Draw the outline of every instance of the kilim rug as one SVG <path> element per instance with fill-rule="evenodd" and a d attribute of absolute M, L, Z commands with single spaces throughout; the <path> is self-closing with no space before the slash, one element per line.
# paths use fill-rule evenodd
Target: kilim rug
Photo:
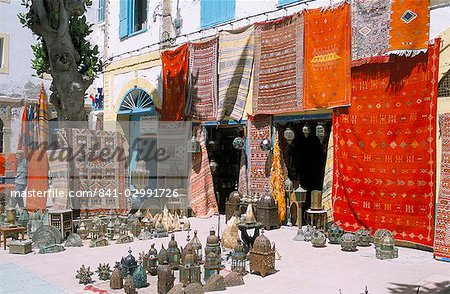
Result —
<path fill-rule="evenodd" d="M 352 0 L 351 5 L 352 37 L 352 66 L 357 66 L 368 63 L 385 62 L 389 62 L 389 57 L 384 55 L 387 53 L 389 42 L 390 19 L 391 7 L 391 0 Z"/>
<path fill-rule="evenodd" d="M 218 113 L 217 120 L 222 120 L 226 115 L 234 120 L 241 120 L 247 99 L 252 71 L 254 54 L 254 26 L 249 26 L 237 30 L 220 32 L 219 37 L 218 78 L 219 82 L 218 97 Z"/>
<path fill-rule="evenodd" d="M 51 150 L 47 151 L 47 155 L 49 166 L 49 173 L 51 180 L 51 184 L 53 196 L 52 200 L 53 204 L 52 209 L 57 210 L 63 210 L 69 207 L 69 201 L 68 197 L 70 189 L 69 168 L 69 162 L 66 160 L 60 160 L 67 157 L 67 150 L 56 149 L 58 150 Z"/>
<path fill-rule="evenodd" d="M 253 101 L 253 114 L 274 114 L 294 112 L 302 110 L 303 78 L 303 17 L 301 13 L 292 15 L 278 20 L 255 24 L 255 57 Z"/>
<path fill-rule="evenodd" d="M 328 142 L 327 155 L 325 167 L 325 173 L 323 182 L 322 197 L 322 203 L 323 209 L 327 211 L 327 222 L 333 222 L 333 209 L 332 198 L 333 176 L 333 165 L 334 161 L 333 142 L 334 142 L 333 137 L 333 132 L 331 132 L 329 138 Z"/>
<path fill-rule="evenodd" d="M 433 242 L 435 191 L 436 127 L 437 78 L 439 57 L 439 44 L 429 47 L 428 54 L 423 53 L 411 58 L 398 56 L 391 60 L 389 64 L 371 64 L 354 68 L 352 75 L 352 106 L 347 113 L 333 116 L 334 150 L 335 157 L 333 197 L 335 222 L 348 231 L 354 231 L 361 227 L 365 227 L 373 232 L 379 228 L 391 229 L 396 239 L 431 247 Z"/>
<path fill-rule="evenodd" d="M 305 54 L 304 89 L 304 109 L 327 108 L 346 106 L 350 105 L 351 87 L 351 38 L 350 5 L 346 2 L 337 6 L 326 9 L 316 9 L 305 12 L 305 46 L 304 50 Z"/>
<path fill-rule="evenodd" d="M 207 41 L 201 42 L 194 42 L 190 44 L 189 53 L 189 83 L 188 98 L 186 106 L 186 115 L 190 115 L 195 119 L 202 121 L 215 121 L 217 116 L 217 71 L 218 49 L 218 38 L 215 37 Z"/>
<path fill-rule="evenodd" d="M 429 0 L 392 0 L 391 26 L 389 46 L 390 53 L 413 55 L 418 52 L 426 50 L 429 38 L 430 19 L 429 14 Z"/>
<path fill-rule="evenodd" d="M 40 209 L 44 210 L 46 208 L 47 198 L 46 194 L 48 189 L 48 162 L 45 150 L 40 149 L 31 152 L 30 157 L 28 164 L 27 191 L 26 206 L 27 210 L 36 211 L 34 210 Z"/>
<path fill-rule="evenodd" d="M 440 122 L 440 132 L 442 140 L 441 179 L 437 204 L 436 217 L 436 226 L 434 248 L 434 258 L 450 261 L 450 113 L 447 113 L 440 116 L 439 120 Z"/>
<path fill-rule="evenodd" d="M 200 143 L 201 148 L 201 152 L 193 154 L 193 162 L 189 184 L 189 194 L 192 210 L 196 217 L 208 218 L 217 213 L 218 213 L 218 207 L 215 195 L 212 175 L 208 155 L 205 142 L 205 134 L 203 128 L 202 128 L 197 131 L 197 139 Z"/>
<path fill-rule="evenodd" d="M 249 171 L 250 192 L 251 196 L 257 196 L 259 197 L 265 195 L 270 184 L 269 177 L 270 172 L 267 168 L 267 162 L 269 158 L 269 151 L 265 151 L 261 150 L 260 144 L 263 139 L 271 139 L 271 115 L 258 115 L 249 120 L 248 119 L 249 139 L 249 148 L 250 164 Z"/>
<path fill-rule="evenodd" d="M 186 97 L 186 89 L 188 70 L 188 50 L 189 44 L 184 44 L 173 50 L 162 51 L 161 55 L 163 76 L 163 106 L 161 112 L 161 121 L 179 121 L 184 119 L 183 115 L 184 113 Z"/>

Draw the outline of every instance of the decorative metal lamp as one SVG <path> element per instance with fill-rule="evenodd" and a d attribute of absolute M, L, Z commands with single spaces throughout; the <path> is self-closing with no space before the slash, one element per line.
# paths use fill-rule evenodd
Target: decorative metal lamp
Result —
<path fill-rule="evenodd" d="M 141 225 L 140 220 L 136 217 L 131 224 L 131 233 L 132 233 L 134 237 L 138 237 L 141 231 Z"/>
<path fill-rule="evenodd" d="M 196 153 L 201 152 L 201 149 L 200 142 L 198 142 L 194 134 L 191 138 L 190 142 L 189 140 L 189 145 L 187 149 L 187 152 L 190 153 Z"/>
<path fill-rule="evenodd" d="M 161 238 L 169 236 L 167 230 L 164 225 L 161 221 L 157 221 L 159 222 L 156 225 L 156 232 L 157 238 Z"/>
<path fill-rule="evenodd" d="M 185 288 L 188 284 L 193 283 L 200 283 L 201 275 L 200 267 L 195 261 L 195 256 L 193 252 L 192 251 L 187 253 L 180 267 L 180 281 L 183 285 Z"/>
<path fill-rule="evenodd" d="M 142 265 L 140 262 L 137 267 L 132 276 L 135 288 L 141 288 L 146 287 L 149 285 L 147 281 L 147 275 L 146 271 Z"/>
<path fill-rule="evenodd" d="M 318 124 L 316 128 L 316 135 L 319 139 L 321 143 L 322 145 L 325 137 L 325 129 L 322 124 Z"/>
<path fill-rule="evenodd" d="M 284 132 L 284 137 L 289 145 L 292 143 L 295 137 L 295 135 L 294 131 L 292 131 L 288 126 Z"/>
<path fill-rule="evenodd" d="M 262 231 L 261 235 L 256 238 L 253 246 L 249 253 L 250 257 L 250 273 L 259 273 L 263 277 L 269 274 L 276 273 L 275 266 L 275 245 L 271 246 L 270 240 L 264 235 L 264 231 Z"/>
<path fill-rule="evenodd" d="M 341 238 L 344 233 L 344 230 L 340 226 L 333 224 L 332 224 L 329 229 L 328 228 L 327 234 L 329 241 L 329 243 L 334 244 L 340 244 Z"/>
<path fill-rule="evenodd" d="M 123 284 L 123 276 L 121 271 L 120 266 L 117 262 L 116 265 L 111 275 L 110 280 L 110 288 L 113 289 L 122 289 L 124 285 Z"/>
<path fill-rule="evenodd" d="M 197 236 L 197 230 L 195 230 L 194 233 L 194 235 L 191 241 L 189 242 L 193 251 L 196 255 L 197 259 L 199 263 L 202 263 L 202 245 L 198 237 Z"/>
<path fill-rule="evenodd" d="M 214 174 L 218 166 L 218 163 L 213 159 L 211 159 L 210 164 L 210 166 L 212 174 Z"/>
<path fill-rule="evenodd" d="M 398 248 L 395 247 L 395 241 L 392 235 L 386 234 L 381 241 L 379 246 L 377 247 L 376 248 L 376 258 L 383 260 L 388 259 L 393 259 L 398 258 Z"/>
<path fill-rule="evenodd" d="M 212 274 L 219 274 L 221 267 L 221 260 L 220 256 L 218 257 L 215 253 L 211 251 L 205 256 L 204 273 L 204 281 L 206 282 Z"/>
<path fill-rule="evenodd" d="M 157 276 L 158 258 L 158 253 L 155 247 L 155 244 L 152 244 L 150 249 L 149 249 L 148 253 L 143 256 L 143 266 L 146 271 L 153 276 Z"/>
<path fill-rule="evenodd" d="M 357 245 L 361 247 L 370 247 L 371 239 L 371 237 L 369 233 L 366 229 L 362 228 L 363 229 L 357 230 L 355 234 L 357 242 Z"/>
<path fill-rule="evenodd" d="M 116 218 L 114 222 L 114 238 L 112 239 L 115 239 L 119 238 L 121 232 L 120 227 L 121 223 L 119 218 Z"/>
<path fill-rule="evenodd" d="M 326 240 L 327 240 L 326 236 L 324 232 L 320 230 L 314 230 L 311 241 L 313 247 L 321 248 L 322 247 L 326 247 Z"/>
<path fill-rule="evenodd" d="M 239 238 L 238 243 L 234 250 L 231 257 L 232 259 L 231 269 L 233 272 L 237 272 L 243 275 L 247 274 L 246 267 L 246 256 L 242 242 Z"/>
<path fill-rule="evenodd" d="M 91 240 L 95 240 L 99 238 L 99 228 L 96 223 L 94 223 L 91 228 L 90 230 Z"/>
<path fill-rule="evenodd" d="M 302 219 L 303 215 L 302 211 L 302 207 L 306 200 L 306 197 L 307 191 L 305 190 L 300 186 L 294 191 L 295 198 L 298 205 L 297 213 L 297 217 L 298 227 L 296 236 L 294 238 L 295 241 L 305 241 L 305 238 L 303 233 L 302 224 Z"/>
<path fill-rule="evenodd" d="M 205 248 L 205 259 L 210 252 L 214 252 L 220 259 L 221 257 L 221 249 L 218 237 L 215 234 L 215 232 L 212 228 L 210 231 L 210 234 L 207 238 L 207 240 Z"/>
<path fill-rule="evenodd" d="M 126 223 L 124 222 L 122 222 L 120 226 L 120 236 L 123 236 L 128 235 L 128 227 Z"/>
<path fill-rule="evenodd" d="M 157 271 L 158 278 L 157 287 L 158 294 L 165 294 L 167 293 L 173 288 L 175 279 L 173 271 L 169 265 L 159 265 Z"/>
<path fill-rule="evenodd" d="M 257 204 L 257 211 L 258 221 L 262 224 L 264 228 L 268 230 L 272 229 L 276 229 L 279 227 L 278 216 L 278 208 L 272 195 L 268 187 L 266 192 L 259 200 Z"/>
<path fill-rule="evenodd" d="M 122 276 L 125 276 L 132 275 L 137 267 L 137 263 L 136 260 L 132 254 L 131 255 L 132 252 L 131 247 L 128 252 L 130 254 L 126 257 L 122 257 L 121 264 L 122 272 Z"/>
<path fill-rule="evenodd" d="M 239 210 L 239 206 L 241 199 L 241 195 L 238 190 L 237 183 L 233 192 L 231 192 L 225 205 L 225 207 L 226 221 L 228 221 L 233 215 L 234 217 L 235 212 Z"/>
<path fill-rule="evenodd" d="M 341 245 L 341 249 L 342 251 L 353 252 L 357 251 L 357 242 L 355 234 L 351 233 L 344 233 L 342 236 L 340 241 Z"/>
<path fill-rule="evenodd" d="M 302 129 L 302 131 L 305 137 L 308 138 L 310 133 L 311 133 L 311 129 L 308 123 L 307 124 L 306 123 Z"/>
<path fill-rule="evenodd" d="M 245 142 L 243 138 L 241 137 L 237 137 L 235 138 L 234 138 L 233 142 L 233 146 L 235 149 L 242 150 L 244 148 L 245 144 Z"/>
<path fill-rule="evenodd" d="M 124 292 L 127 294 L 137 294 L 137 293 L 132 276 L 130 275 L 129 274 L 125 280 L 124 288 Z"/>
<path fill-rule="evenodd" d="M 158 254 L 158 264 L 161 265 L 167 265 L 169 264 L 169 260 L 167 251 L 162 244 L 161 249 Z"/>
<path fill-rule="evenodd" d="M 109 239 L 112 240 L 114 239 L 115 231 L 115 229 L 114 224 L 112 220 L 110 220 L 107 227 L 107 234 Z"/>
<path fill-rule="evenodd" d="M 78 229 L 77 228 L 77 233 L 79 234 L 82 239 L 86 239 L 89 234 L 89 232 L 86 228 L 86 226 L 84 222 L 82 220 Z M 36 216 L 36 213 L 35 213 L 31 215 L 31 219 L 32 217 L 31 222 L 35 221 L 33 220 Z M 26 232 L 30 235 L 31 232 Z"/>
<path fill-rule="evenodd" d="M 311 193 L 311 210 L 321 210 L 323 209 L 322 202 L 322 192 L 318 190 L 313 190 Z"/>
<path fill-rule="evenodd" d="M 167 249 L 169 265 L 175 270 L 178 270 L 180 264 L 181 254 L 180 250 L 178 247 L 174 234 L 172 234 L 171 237 L 171 239 L 168 245 L 168 249 Z"/>
<path fill-rule="evenodd" d="M 268 139 L 263 139 L 260 144 L 260 147 L 262 151 L 270 151 L 272 148 L 272 144 L 270 140 Z"/>
<path fill-rule="evenodd" d="M 393 233 L 386 229 L 377 229 L 374 235 L 374 243 L 375 247 L 380 247 L 382 239 L 386 236 L 390 236 L 393 237 Z"/>
<path fill-rule="evenodd" d="M 292 194 L 293 188 L 293 182 L 288 178 L 287 178 L 284 183 L 286 193 L 287 193 L 286 207 L 287 211 L 287 226 L 292 226 L 291 217 L 291 210 L 290 195 Z M 288 142 L 289 144 L 291 143 L 289 142 Z M 288 129 L 290 130 L 289 127 Z M 286 136 L 286 131 L 285 134 Z"/>

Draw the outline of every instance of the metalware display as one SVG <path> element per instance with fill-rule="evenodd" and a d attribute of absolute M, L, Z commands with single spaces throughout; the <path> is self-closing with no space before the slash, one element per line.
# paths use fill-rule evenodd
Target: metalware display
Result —
<path fill-rule="evenodd" d="M 172 233 L 170 242 L 169 242 L 167 251 L 169 264 L 174 270 L 178 270 L 180 262 L 181 257 L 181 253 L 177 243 L 175 239 L 175 235 L 173 234 Z"/>
<path fill-rule="evenodd" d="M 167 293 L 173 288 L 175 279 L 173 271 L 169 265 L 159 265 L 157 269 L 157 274 L 158 278 L 157 285 L 157 290 L 158 294 L 165 294 Z"/>
<path fill-rule="evenodd" d="M 342 251 L 353 252 L 357 251 L 357 242 L 355 234 L 346 232 L 342 235 L 340 240 L 341 248 Z"/>
<path fill-rule="evenodd" d="M 252 248 L 251 249 L 249 254 L 250 258 L 250 273 L 259 273 L 263 277 L 276 272 L 275 267 L 275 245 L 272 246 L 270 240 L 264 235 L 263 231 L 260 236 L 257 237 Z"/>

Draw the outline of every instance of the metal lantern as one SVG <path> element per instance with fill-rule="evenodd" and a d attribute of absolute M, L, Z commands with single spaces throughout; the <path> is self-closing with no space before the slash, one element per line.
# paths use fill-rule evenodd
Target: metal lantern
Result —
<path fill-rule="evenodd" d="M 231 192 L 225 205 L 225 207 L 226 221 L 228 221 L 233 215 L 234 217 L 235 212 L 239 210 L 239 206 L 241 199 L 241 195 L 238 190 L 237 183 L 235 189 L 233 192 Z"/>
<path fill-rule="evenodd" d="M 395 241 L 392 235 L 386 234 L 381 241 L 379 246 L 377 247 L 376 248 L 376 258 L 383 260 L 388 259 L 393 259 L 398 258 L 398 248 L 395 247 Z"/>
<path fill-rule="evenodd" d="M 219 274 L 221 267 L 221 258 L 211 251 L 205 256 L 204 273 L 204 281 L 206 282 L 212 274 Z"/>
<path fill-rule="evenodd" d="M 363 229 L 357 230 L 355 234 L 357 242 L 357 245 L 361 247 L 370 247 L 371 237 L 369 233 L 366 229 L 362 228 Z"/>
<path fill-rule="evenodd" d="M 232 259 L 231 269 L 233 272 L 237 272 L 243 275 L 247 274 L 246 267 L 246 256 L 242 242 L 239 238 L 238 243 L 234 250 L 231 257 Z"/>
<path fill-rule="evenodd" d="M 156 225 L 156 232 L 157 238 L 161 238 L 169 236 L 167 230 L 164 225 L 161 221 L 157 221 L 159 222 Z"/>
<path fill-rule="evenodd" d="M 236 149 L 240 150 L 244 148 L 245 144 L 245 142 L 243 138 L 241 137 L 236 137 L 235 139 L 234 137 L 233 143 L 233 147 Z"/>
<path fill-rule="evenodd" d="M 141 231 L 141 224 L 139 218 L 136 217 L 131 224 L 131 233 L 132 233 L 134 237 L 138 237 Z"/>
<path fill-rule="evenodd" d="M 294 238 L 295 241 L 305 241 L 305 238 L 303 232 L 302 225 L 303 227 L 302 221 L 303 215 L 302 211 L 302 207 L 306 200 L 307 191 L 305 190 L 300 186 L 294 191 L 295 198 L 295 202 L 296 201 L 298 205 L 297 214 L 297 221 L 298 227 L 296 236 Z"/>
<path fill-rule="evenodd" d="M 313 247 L 318 247 L 318 248 L 327 246 L 326 245 L 326 236 L 324 232 L 320 230 L 314 230 L 313 234 L 312 235 L 311 242 Z"/>
<path fill-rule="evenodd" d="M 343 234 L 340 241 L 341 245 L 341 249 L 342 251 L 353 252 L 357 251 L 357 242 L 355 234 L 351 233 L 346 233 L 344 234 Z"/>
<path fill-rule="evenodd" d="M 213 159 L 211 159 L 210 164 L 211 172 L 214 174 L 218 166 L 218 163 Z"/>
<path fill-rule="evenodd" d="M 173 271 L 169 265 L 159 265 L 157 269 L 158 280 L 157 285 L 157 290 L 158 294 L 165 294 L 167 293 L 173 288 L 175 279 Z"/>
<path fill-rule="evenodd" d="M 291 200 L 290 195 L 292 194 L 293 188 L 293 182 L 288 178 L 287 178 L 284 183 L 285 190 L 287 194 L 286 204 L 287 214 L 287 226 L 292 226 L 291 219 Z"/>
<path fill-rule="evenodd" d="M 158 253 L 155 247 L 155 244 L 152 244 L 150 249 L 149 249 L 148 253 L 143 256 L 143 266 L 147 272 L 153 276 L 157 275 L 158 259 Z"/>
<path fill-rule="evenodd" d="M 107 227 L 107 234 L 109 239 L 112 240 L 114 239 L 115 231 L 115 229 L 114 224 L 112 220 L 110 220 Z"/>
<path fill-rule="evenodd" d="M 126 223 L 124 222 L 122 222 L 120 226 L 120 234 L 121 236 L 128 235 L 128 227 Z"/>
<path fill-rule="evenodd" d="M 191 138 L 190 142 L 189 140 L 189 145 L 187 149 L 187 152 L 190 153 L 196 153 L 201 152 L 201 149 L 200 142 L 198 142 L 194 134 Z"/>
<path fill-rule="evenodd" d="M 305 137 L 308 138 L 310 133 L 311 133 L 311 129 L 309 125 L 307 124 L 306 123 L 302 129 L 302 131 Z"/>
<path fill-rule="evenodd" d="M 259 273 L 263 277 L 269 274 L 276 273 L 275 266 L 275 245 L 271 246 L 271 241 L 264 235 L 263 231 L 262 234 L 256 238 L 253 246 L 249 253 L 250 257 L 250 273 Z"/>
<path fill-rule="evenodd" d="M 169 265 L 171 265 L 174 270 L 177 270 L 179 267 L 181 257 L 181 253 L 176 242 L 174 234 L 172 234 L 171 237 L 171 239 L 168 245 L 168 249 L 167 249 Z"/>
<path fill-rule="evenodd" d="M 279 228 L 278 207 L 271 193 L 269 187 L 266 192 L 259 200 L 257 204 L 257 210 L 256 208 L 258 220 L 263 226 L 267 230 Z"/>
<path fill-rule="evenodd" d="M 123 276 L 119 264 L 116 264 L 116 265 L 111 275 L 110 280 L 110 288 L 113 289 L 122 289 L 124 285 L 123 284 Z"/>
<path fill-rule="evenodd" d="M 263 139 L 260 144 L 260 147 L 262 151 L 270 151 L 272 149 L 272 145 L 270 140 L 268 139 Z"/>
<path fill-rule="evenodd" d="M 292 143 L 295 137 L 295 135 L 294 131 L 292 131 L 288 126 L 284 132 L 284 137 L 289 145 Z"/>
<path fill-rule="evenodd" d="M 91 240 L 97 240 L 95 239 L 99 238 L 99 228 L 96 223 L 94 223 L 91 228 L 90 230 Z"/>
<path fill-rule="evenodd" d="M 311 210 L 321 210 L 323 209 L 322 202 L 322 192 L 318 190 L 313 190 L 311 193 Z"/>
<path fill-rule="evenodd" d="M 327 232 L 327 236 L 329 240 L 329 243 L 334 244 L 340 244 L 341 238 L 341 237 L 344 233 L 344 230 L 340 226 L 333 224 L 332 224 L 328 230 Z"/>
<path fill-rule="evenodd" d="M 126 257 L 122 257 L 121 261 L 122 275 L 124 277 L 130 275 L 132 275 L 137 267 L 137 262 L 133 255 L 131 254 L 132 252 L 131 247 L 128 252 L 130 254 Z"/>
<path fill-rule="evenodd" d="M 142 264 L 138 264 L 138 265 L 132 276 L 135 288 L 141 288 L 146 287 L 149 285 L 147 281 L 147 273 Z"/>
<path fill-rule="evenodd" d="M 194 236 L 190 242 L 189 242 L 193 251 L 196 255 L 198 262 L 201 263 L 202 261 L 202 245 L 198 237 L 197 236 L 197 230 L 194 231 Z"/>
<path fill-rule="evenodd" d="M 194 253 L 191 251 L 186 254 L 182 264 L 180 266 L 180 281 L 183 285 L 185 288 L 188 284 L 195 283 L 200 283 L 201 275 L 200 267 L 196 262 Z"/>
<path fill-rule="evenodd" d="M 210 230 L 210 234 L 207 238 L 207 240 L 205 248 L 205 259 L 210 252 L 214 252 L 220 259 L 221 255 L 221 249 L 218 237 L 215 235 L 215 231 L 214 230 Z"/>
<path fill-rule="evenodd" d="M 318 126 L 317 124 L 316 131 L 316 135 L 319 139 L 322 144 L 325 137 L 325 127 L 324 129 L 323 125 L 319 124 Z"/>
<path fill-rule="evenodd" d="M 393 237 L 393 233 L 386 229 L 377 229 L 374 235 L 374 243 L 375 247 L 379 247 L 381 244 L 382 239 L 386 236 L 388 236 Z"/>
<path fill-rule="evenodd" d="M 165 250 L 164 245 L 161 245 L 161 249 L 158 254 L 158 264 L 160 265 L 164 265 L 169 264 L 168 254 L 166 248 Z"/>

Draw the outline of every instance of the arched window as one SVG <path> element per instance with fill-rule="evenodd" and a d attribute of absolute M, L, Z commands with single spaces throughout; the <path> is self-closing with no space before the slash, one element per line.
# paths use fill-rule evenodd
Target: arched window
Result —
<path fill-rule="evenodd" d="M 450 71 L 448 72 L 447 72 L 441 80 L 440 80 L 438 88 L 438 97 L 450 97 Z"/>
<path fill-rule="evenodd" d="M 128 92 L 125 96 L 123 100 L 119 109 L 118 114 L 127 114 L 143 112 L 149 111 L 153 106 L 154 108 L 154 103 L 150 94 L 148 94 L 144 89 L 137 88 Z"/>

